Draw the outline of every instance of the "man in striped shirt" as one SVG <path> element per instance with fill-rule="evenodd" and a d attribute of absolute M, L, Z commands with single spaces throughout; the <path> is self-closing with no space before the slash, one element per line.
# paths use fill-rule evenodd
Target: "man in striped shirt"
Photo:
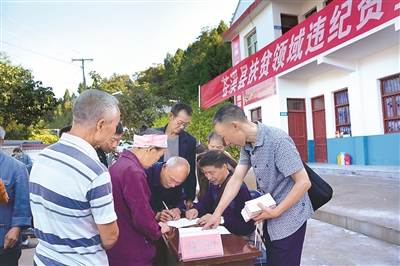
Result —
<path fill-rule="evenodd" d="M 36 235 L 39 241 L 34 257 L 34 265 L 109 265 L 105 250 L 111 248 L 117 240 L 119 232 L 116 221 L 117 217 L 114 208 L 109 171 L 99 160 L 94 147 L 102 144 L 109 140 L 114 133 L 120 118 L 120 113 L 117 99 L 107 93 L 96 90 L 87 90 L 80 94 L 73 105 L 73 125 L 71 131 L 62 135 L 59 141 L 42 151 L 35 162 L 30 178 L 30 199 Z"/>

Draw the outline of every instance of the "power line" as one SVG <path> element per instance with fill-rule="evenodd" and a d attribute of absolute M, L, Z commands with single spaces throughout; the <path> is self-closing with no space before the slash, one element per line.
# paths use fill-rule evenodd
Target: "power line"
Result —
<path fill-rule="evenodd" d="M 33 31 L 33 32 L 38 34 L 58 44 L 68 48 L 69 49 L 82 55 L 86 57 L 90 57 L 76 50 L 69 47 L 62 43 L 47 36 L 29 27 L 2 14 L 0 14 L 0 16 L 4 17 L 17 24 L 21 25 L 23 27 L 27 28 L 29 30 Z M 11 1 L 14 2 L 18 2 L 16 1 Z M 20 2 L 24 2 L 26 1 L 22 1 Z M 51 2 L 53 1 L 48 1 Z M 4 0 L 3 2 L 5 2 Z"/>
<path fill-rule="evenodd" d="M 47 49 L 49 48 L 42 45 L 29 40 L 25 38 L 20 36 L 8 31 L 3 29 L 3 31 L 7 33 L 23 40 L 36 45 L 45 49 Z M 72 57 L 65 55 L 58 52 L 55 52 L 65 57 L 70 58 Z M 53 50 L 55 50 L 54 48 Z"/>
<path fill-rule="evenodd" d="M 13 44 L 7 42 L 2 40 L 0 40 L 0 42 L 1 42 L 8 45 L 19 48 L 20 49 L 28 51 L 45 57 L 58 61 L 65 63 L 70 64 L 70 62 L 65 61 L 49 56 L 45 55 L 41 53 L 30 50 Z"/>

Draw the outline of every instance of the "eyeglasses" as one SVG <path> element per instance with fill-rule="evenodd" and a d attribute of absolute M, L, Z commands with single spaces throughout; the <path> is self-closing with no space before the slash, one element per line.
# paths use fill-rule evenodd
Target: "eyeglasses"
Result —
<path fill-rule="evenodd" d="M 182 126 L 185 128 L 190 125 L 190 122 L 184 122 L 181 120 L 180 119 L 177 123 L 177 124 L 179 127 Z"/>

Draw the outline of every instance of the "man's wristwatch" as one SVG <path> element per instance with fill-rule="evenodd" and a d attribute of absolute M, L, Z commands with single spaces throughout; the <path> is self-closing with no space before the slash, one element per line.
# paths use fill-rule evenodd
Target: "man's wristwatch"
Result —
<path fill-rule="evenodd" d="M 222 215 L 221 218 L 220 225 L 223 225 L 225 221 L 224 222 L 224 217 Z"/>

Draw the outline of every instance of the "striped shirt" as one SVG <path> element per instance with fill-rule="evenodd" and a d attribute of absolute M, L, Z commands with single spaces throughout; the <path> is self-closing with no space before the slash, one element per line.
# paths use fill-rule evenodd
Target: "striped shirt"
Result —
<path fill-rule="evenodd" d="M 105 224 L 114 222 L 117 218 L 114 208 L 111 183 L 108 170 L 99 160 L 93 147 L 81 138 L 65 133 L 58 143 L 52 145 L 42 151 L 36 160 L 30 176 L 30 199 L 35 228 L 35 234 L 39 241 L 33 260 L 39 265 L 108 265 L 108 260 L 100 240 L 100 235 L 96 224 Z"/>

